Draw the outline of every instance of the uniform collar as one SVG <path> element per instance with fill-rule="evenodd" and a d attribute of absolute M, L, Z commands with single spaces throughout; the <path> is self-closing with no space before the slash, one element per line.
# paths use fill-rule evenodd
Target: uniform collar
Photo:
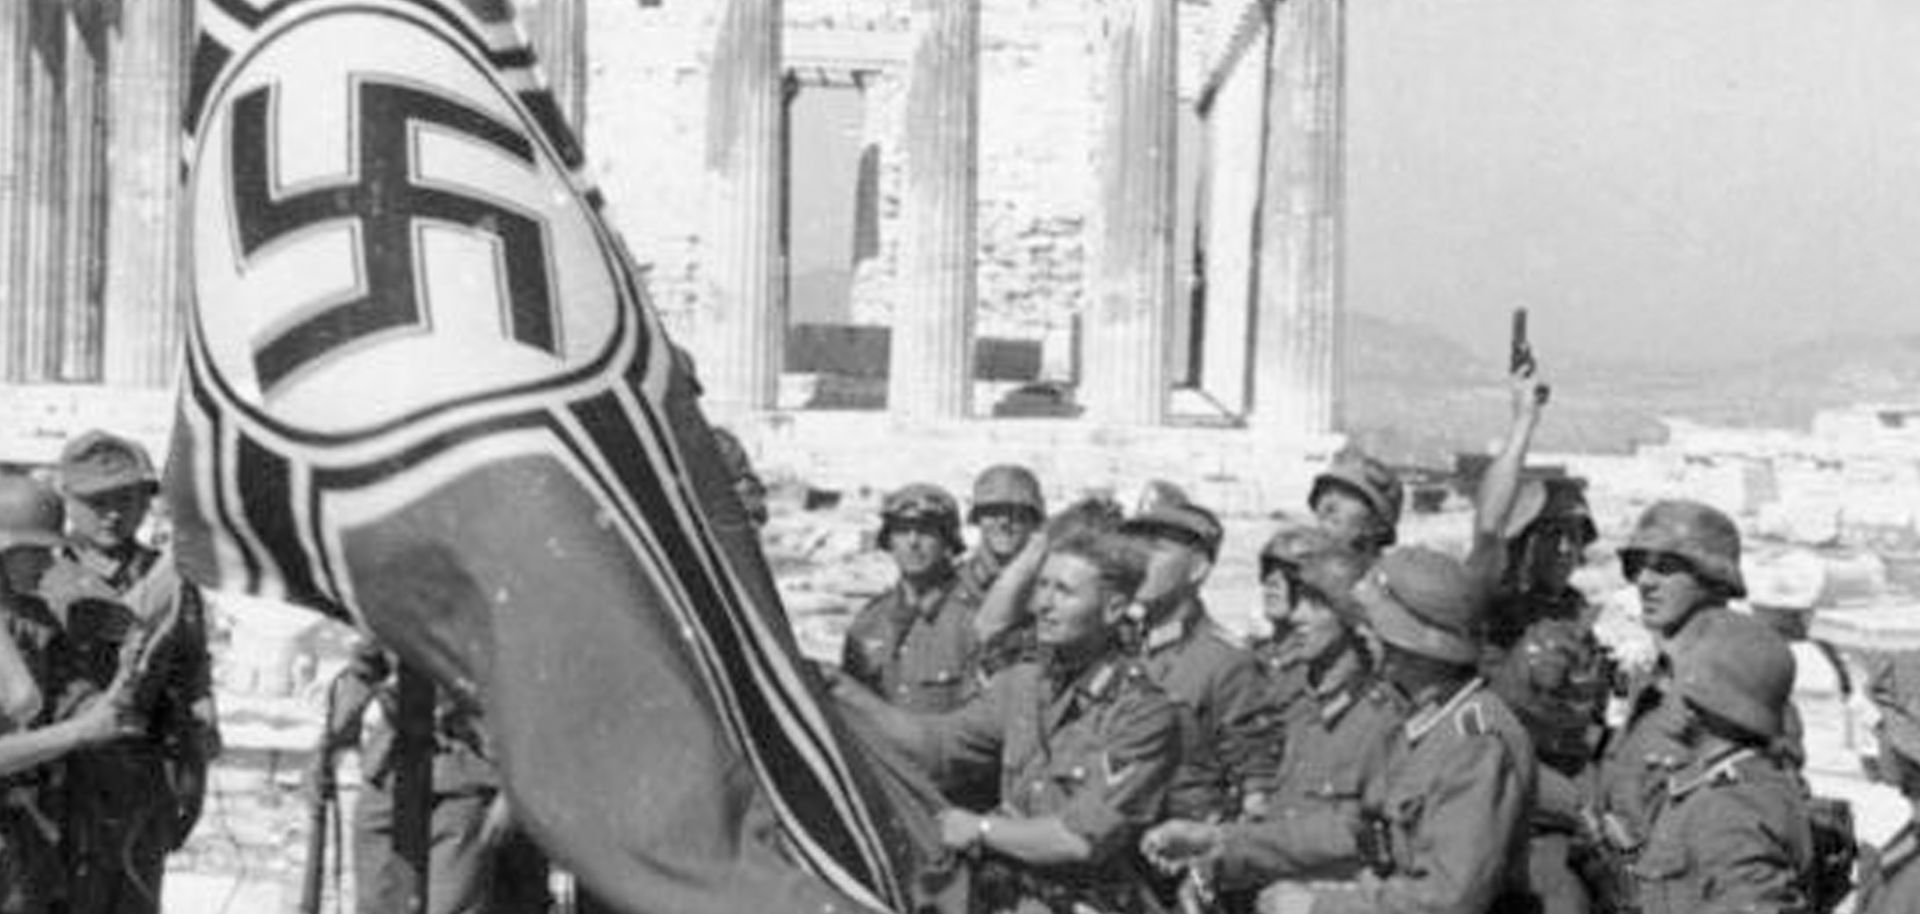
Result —
<path fill-rule="evenodd" d="M 936 583 L 923 590 L 917 598 L 909 589 L 904 579 L 896 583 L 896 589 L 902 606 L 912 610 L 912 614 L 923 619 L 931 619 L 937 617 L 959 579 L 955 569 L 950 564 L 946 572 Z"/>
<path fill-rule="evenodd" d="M 1485 685 L 1485 679 L 1476 676 L 1457 690 L 1453 695 L 1444 702 L 1430 704 L 1414 713 L 1404 725 L 1409 743 L 1417 743 L 1441 721 L 1451 716 Z"/>
<path fill-rule="evenodd" d="M 1669 793 L 1673 799 L 1678 800 L 1702 786 L 1737 782 L 1740 778 L 1738 766 L 1743 762 L 1758 755 L 1757 751 L 1750 747 L 1734 747 L 1708 759 L 1703 760 L 1684 769 L 1669 782 Z"/>

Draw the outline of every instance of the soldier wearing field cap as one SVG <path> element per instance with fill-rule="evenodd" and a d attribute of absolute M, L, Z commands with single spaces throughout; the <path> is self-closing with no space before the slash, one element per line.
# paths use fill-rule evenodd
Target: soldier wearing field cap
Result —
<path fill-rule="evenodd" d="M 985 469 L 974 481 L 972 505 L 966 518 L 981 531 L 977 549 L 961 564 L 960 573 L 963 583 L 977 594 L 984 595 L 1000 573 L 1028 544 L 1046 519 L 1045 501 L 1037 478 L 1027 467 L 1002 463 Z"/>
<path fill-rule="evenodd" d="M 133 440 L 95 429 L 75 437 L 61 452 L 58 483 L 68 511 L 69 543 L 63 560 L 48 576 L 43 592 L 63 616 L 79 657 L 78 677 L 101 689 L 114 680 L 122 653 L 132 639 L 143 639 L 132 689 L 135 703 L 150 724 L 144 736 L 77 754 L 69 763 L 71 793 L 69 851 L 72 862 L 71 904 L 74 914 L 134 914 L 157 911 L 166 854 L 182 846 L 198 819 L 205 793 L 207 765 L 218 749 L 204 604 L 199 590 L 178 577 L 170 557 L 137 538 L 160 486 L 147 450 Z"/>
<path fill-rule="evenodd" d="M 1794 660 L 1786 645 L 1763 624 L 1745 617 L 1732 617 L 1709 639 L 1691 645 L 1680 663 L 1676 689 L 1682 709 L 1678 739 L 1685 752 L 1683 765 L 1669 776 L 1654 806 L 1648 837 L 1629 868 L 1635 879 L 1638 910 L 1644 914 L 1695 914 L 1701 912 L 1771 914 L 1809 910 L 1807 879 L 1813 860 L 1813 839 L 1804 788 L 1791 764 L 1775 751 L 1783 732 L 1794 678 Z"/>
<path fill-rule="evenodd" d="M 1153 681 L 1182 704 L 1190 715 L 1186 762 L 1169 797 L 1170 814 L 1197 819 L 1233 813 L 1239 806 L 1238 787 L 1261 776 L 1262 744 L 1271 734 L 1272 723 L 1263 712 L 1266 696 L 1265 676 L 1252 652 L 1239 645 L 1209 614 L 1199 594 L 1215 563 L 1224 530 L 1213 512 L 1183 500 L 1165 499 L 1123 521 L 1119 531 L 1135 543 L 1146 555 L 1147 575 L 1136 597 L 1140 631 L 1139 655 Z"/>
<path fill-rule="evenodd" d="M 884 500 L 878 543 L 894 560 L 901 576 L 895 587 L 873 599 L 857 614 L 846 634 L 842 664 L 844 673 L 909 712 L 936 713 L 955 709 L 979 689 L 977 670 L 979 647 L 972 623 L 978 597 L 961 585 L 954 563 L 963 548 L 957 503 L 948 492 L 932 484 L 916 483 L 889 494 Z"/>
<path fill-rule="evenodd" d="M 1397 542 L 1397 528 L 1404 506 L 1404 487 L 1396 474 L 1383 462 L 1356 451 L 1345 451 L 1335 457 L 1325 472 L 1315 478 L 1309 492 L 1308 506 L 1323 527 L 1355 551 L 1372 559 Z"/>
<path fill-rule="evenodd" d="M 1264 912 L 1425 912 L 1459 914 L 1532 910 L 1527 880 L 1527 816 L 1535 791 L 1533 750 L 1522 726 L 1476 674 L 1484 609 L 1483 592 L 1460 562 L 1429 549 L 1403 548 L 1386 553 L 1354 591 L 1382 648 L 1381 678 L 1409 702 L 1412 710 L 1397 736 L 1382 773 L 1366 785 L 1357 844 L 1367 867 L 1354 880 L 1334 883 L 1278 882 L 1260 894 L 1259 909 Z"/>

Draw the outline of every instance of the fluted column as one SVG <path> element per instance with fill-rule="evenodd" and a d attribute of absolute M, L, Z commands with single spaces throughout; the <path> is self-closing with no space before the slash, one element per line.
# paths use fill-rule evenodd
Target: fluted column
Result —
<path fill-rule="evenodd" d="M 1100 174 L 1102 207 L 1095 293 L 1085 334 L 1086 372 L 1080 388 L 1089 419 L 1116 424 L 1155 425 L 1164 419 L 1168 394 L 1167 343 L 1175 289 L 1174 227 L 1176 218 L 1177 0 L 1123 0 L 1113 6 Z"/>
<path fill-rule="evenodd" d="M 0 333 L 6 338 L 0 342 L 0 379 L 16 379 L 19 367 L 14 350 L 25 312 L 25 239 L 27 220 L 26 152 L 28 117 L 27 78 L 32 45 L 29 3 L 0 3 Z"/>
<path fill-rule="evenodd" d="M 915 0 L 912 9 L 913 47 L 907 94 L 904 159 L 905 186 L 900 294 L 893 310 L 888 408 L 897 417 L 916 420 L 963 418 L 971 410 L 975 277 L 980 30 L 980 0 Z"/>
<path fill-rule="evenodd" d="M 140 2 L 123 4 L 120 23 L 109 33 L 110 135 L 111 155 L 106 276 L 103 377 L 110 384 L 157 387 L 169 385 L 178 366 L 184 326 L 181 291 L 181 119 L 191 35 L 191 6 L 183 2 Z"/>
<path fill-rule="evenodd" d="M 59 327 L 66 231 L 66 120 L 63 114 L 67 16 L 64 4 L 35 2 L 25 4 L 29 9 L 30 53 L 26 56 L 24 143 L 21 177 L 26 207 L 20 285 L 23 291 L 21 306 L 12 315 L 6 330 L 8 380 L 43 383 L 57 378 L 59 365 Z"/>
<path fill-rule="evenodd" d="M 708 406 L 718 414 L 773 408 L 776 404 L 785 319 L 783 255 L 780 245 L 780 159 L 784 101 L 781 59 L 781 0 L 727 0 L 721 13 L 710 72 L 707 161 L 710 226 L 706 239 L 712 251 L 705 259 L 707 293 L 700 312 L 698 368 Z"/>
<path fill-rule="evenodd" d="M 1277 6 L 1270 68 L 1266 176 L 1261 214 L 1262 244 L 1259 258 L 1261 307 L 1257 316 L 1254 425 L 1284 435 L 1320 435 L 1339 427 L 1343 349 L 1342 248 L 1344 198 L 1344 0 L 1290 0 Z"/>
<path fill-rule="evenodd" d="M 59 378 L 66 381 L 94 381 L 100 378 L 102 311 L 106 248 L 107 132 L 107 43 L 98 5 L 84 4 L 73 6 L 66 31 L 65 114 L 68 140 L 65 165 L 67 169 L 63 291 L 60 301 Z"/>
<path fill-rule="evenodd" d="M 519 0 L 519 15 L 561 112 L 577 137 L 584 142 L 587 71 L 587 0 Z"/>

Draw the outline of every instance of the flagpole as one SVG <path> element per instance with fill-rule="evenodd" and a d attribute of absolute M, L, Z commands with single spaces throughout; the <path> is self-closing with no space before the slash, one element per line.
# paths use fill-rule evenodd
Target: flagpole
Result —
<path fill-rule="evenodd" d="M 398 667 L 398 707 L 395 724 L 393 787 L 394 816 L 392 838 L 394 852 L 408 881 L 409 913 L 423 914 L 428 908 L 433 772 L 435 685 L 425 672 L 403 660 Z"/>

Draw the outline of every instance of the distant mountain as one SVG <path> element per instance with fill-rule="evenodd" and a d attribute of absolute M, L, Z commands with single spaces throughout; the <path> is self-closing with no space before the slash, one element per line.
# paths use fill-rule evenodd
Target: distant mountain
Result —
<path fill-rule="evenodd" d="M 1626 452 L 1639 444 L 1664 440 L 1663 416 L 1740 427 L 1806 428 L 1816 411 L 1864 401 L 1920 401 L 1920 335 L 1877 338 L 1831 338 L 1800 344 L 1739 364 L 1703 366 L 1592 362 L 1545 366 L 1555 387 L 1553 402 L 1535 447 L 1543 451 Z M 1358 443 L 1398 463 L 1448 467 L 1457 451 L 1482 451 L 1504 433 L 1509 409 L 1500 366 L 1491 365 L 1442 333 L 1368 314 L 1349 315 L 1348 425 Z"/>

